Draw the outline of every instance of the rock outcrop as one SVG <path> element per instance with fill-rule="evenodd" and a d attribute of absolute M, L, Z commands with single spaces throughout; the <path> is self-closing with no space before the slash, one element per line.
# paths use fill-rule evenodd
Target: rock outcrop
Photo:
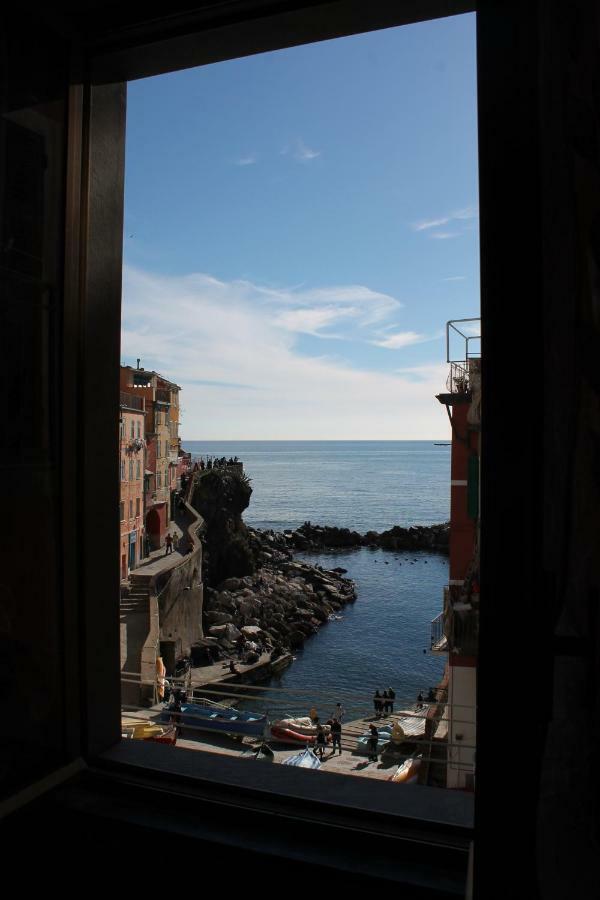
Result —
<path fill-rule="evenodd" d="M 294 552 L 366 547 L 390 550 L 421 550 L 448 552 L 449 524 L 403 528 L 397 526 L 383 533 L 367 532 L 364 536 L 350 529 L 312 525 L 309 521 L 295 531 L 276 532 L 250 528 L 243 522 L 242 513 L 248 507 L 252 491 L 249 479 L 242 473 L 228 468 L 209 470 L 196 479 L 191 504 L 204 517 L 205 576 L 204 629 L 207 636 L 215 639 L 222 651 L 230 655 L 245 642 L 256 649 L 271 648 L 280 652 L 296 649 L 323 624 L 342 610 L 345 604 L 356 599 L 354 583 L 345 576 L 345 569 L 328 570 L 294 559 Z"/>
<path fill-rule="evenodd" d="M 282 533 L 272 532 L 263 532 L 263 537 L 270 542 L 274 550 L 296 550 L 316 552 L 333 549 L 350 549 L 364 547 L 398 551 L 411 551 L 424 550 L 448 554 L 449 536 L 449 523 L 445 523 L 428 526 L 412 526 L 408 528 L 397 526 L 381 533 L 370 531 L 364 534 L 345 528 L 315 525 L 306 521 L 301 527 L 294 531 L 288 530 Z"/>
<path fill-rule="evenodd" d="M 271 535 L 248 528 L 248 538 L 257 567 L 256 572 L 240 577 L 229 577 L 213 588 L 206 589 L 205 600 L 206 635 L 216 638 L 221 649 L 227 653 L 234 651 L 241 636 L 259 647 L 271 647 L 282 651 L 296 649 L 324 623 L 342 610 L 346 604 L 356 599 L 354 583 L 338 573 L 294 560 L 292 550 L 275 547 Z"/>

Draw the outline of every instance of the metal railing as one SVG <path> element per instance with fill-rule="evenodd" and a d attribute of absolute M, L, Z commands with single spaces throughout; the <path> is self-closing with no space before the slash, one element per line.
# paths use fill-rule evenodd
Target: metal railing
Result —
<path fill-rule="evenodd" d="M 444 623 L 444 619 L 445 617 L 444 612 L 440 612 L 431 622 L 431 640 L 430 649 L 435 650 L 439 650 L 445 642 Z"/>
<path fill-rule="evenodd" d="M 452 320 L 446 322 L 446 337 L 447 363 L 459 363 L 465 365 L 468 360 L 481 357 L 481 321 L 480 317 Z M 451 346 L 456 340 L 457 335 L 462 350 L 457 358 L 453 358 Z"/>

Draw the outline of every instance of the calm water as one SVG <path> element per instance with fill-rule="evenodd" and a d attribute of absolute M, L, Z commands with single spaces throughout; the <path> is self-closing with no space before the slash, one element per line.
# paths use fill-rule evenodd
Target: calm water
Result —
<path fill-rule="evenodd" d="M 300 650 L 293 665 L 270 683 L 268 692 L 259 691 L 244 705 L 257 709 L 268 708 L 272 714 L 306 714 L 314 703 L 325 719 L 340 700 L 351 717 L 370 712 L 373 690 L 394 687 L 398 701 L 412 702 L 418 693 L 437 683 L 443 671 L 444 659 L 422 651 L 429 646 L 430 622 L 441 610 L 443 585 L 447 582 L 447 557 L 426 553 L 409 554 L 363 550 L 319 554 L 302 554 L 300 558 L 325 568 L 344 567 L 357 586 L 358 599 L 341 612 L 342 618 L 324 625 Z M 294 528 L 306 521 L 350 527 L 362 532 L 373 529 L 380 531 L 395 524 L 432 524 L 449 519 L 450 447 L 435 447 L 431 442 L 188 442 L 183 445 L 195 455 L 239 456 L 254 488 L 251 503 L 243 518 L 250 524 L 263 528 Z"/>
<path fill-rule="evenodd" d="M 450 477 L 450 448 L 428 442 L 406 441 L 318 441 L 295 442 L 289 441 L 209 442 L 189 441 L 183 446 L 194 455 L 237 456 L 242 460 L 253 487 L 251 504 L 244 517 L 248 524 L 278 530 L 297 527 L 307 520 L 317 523 L 350 527 L 362 532 L 372 529 L 380 531 L 395 525 L 431 524 L 446 521 L 449 517 Z"/>

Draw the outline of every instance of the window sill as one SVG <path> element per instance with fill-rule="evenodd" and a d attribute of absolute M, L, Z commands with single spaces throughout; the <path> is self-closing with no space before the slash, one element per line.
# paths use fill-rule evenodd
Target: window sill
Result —
<path fill-rule="evenodd" d="M 101 833 L 117 834 L 128 829 L 137 841 L 175 841 L 206 860 L 229 858 L 233 861 L 228 875 L 233 887 L 242 876 L 236 861 L 243 852 L 254 866 L 268 862 L 269 881 L 278 867 L 290 878 L 304 870 L 315 876 L 351 877 L 361 883 L 407 887 L 410 897 L 464 897 L 471 830 L 464 823 L 470 804 L 457 802 L 458 795 L 432 788 L 406 785 L 389 794 L 390 785 L 347 776 L 275 766 L 136 741 L 124 741 L 101 756 L 87 772 L 60 790 L 58 805 L 75 817 L 92 817 Z M 440 811 L 448 821 L 439 823 Z M 440 804 L 438 794 L 448 795 Z"/>

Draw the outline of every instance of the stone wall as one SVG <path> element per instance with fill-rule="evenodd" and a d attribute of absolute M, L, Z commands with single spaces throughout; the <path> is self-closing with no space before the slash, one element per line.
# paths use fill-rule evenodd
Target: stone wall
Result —
<path fill-rule="evenodd" d="M 168 573 L 168 579 L 164 585 L 157 584 L 158 603 L 160 626 L 160 642 L 175 642 L 174 652 L 177 659 L 190 654 L 192 643 L 203 637 L 202 624 L 203 600 L 202 567 L 202 548 L 199 544 L 179 566 Z"/>

